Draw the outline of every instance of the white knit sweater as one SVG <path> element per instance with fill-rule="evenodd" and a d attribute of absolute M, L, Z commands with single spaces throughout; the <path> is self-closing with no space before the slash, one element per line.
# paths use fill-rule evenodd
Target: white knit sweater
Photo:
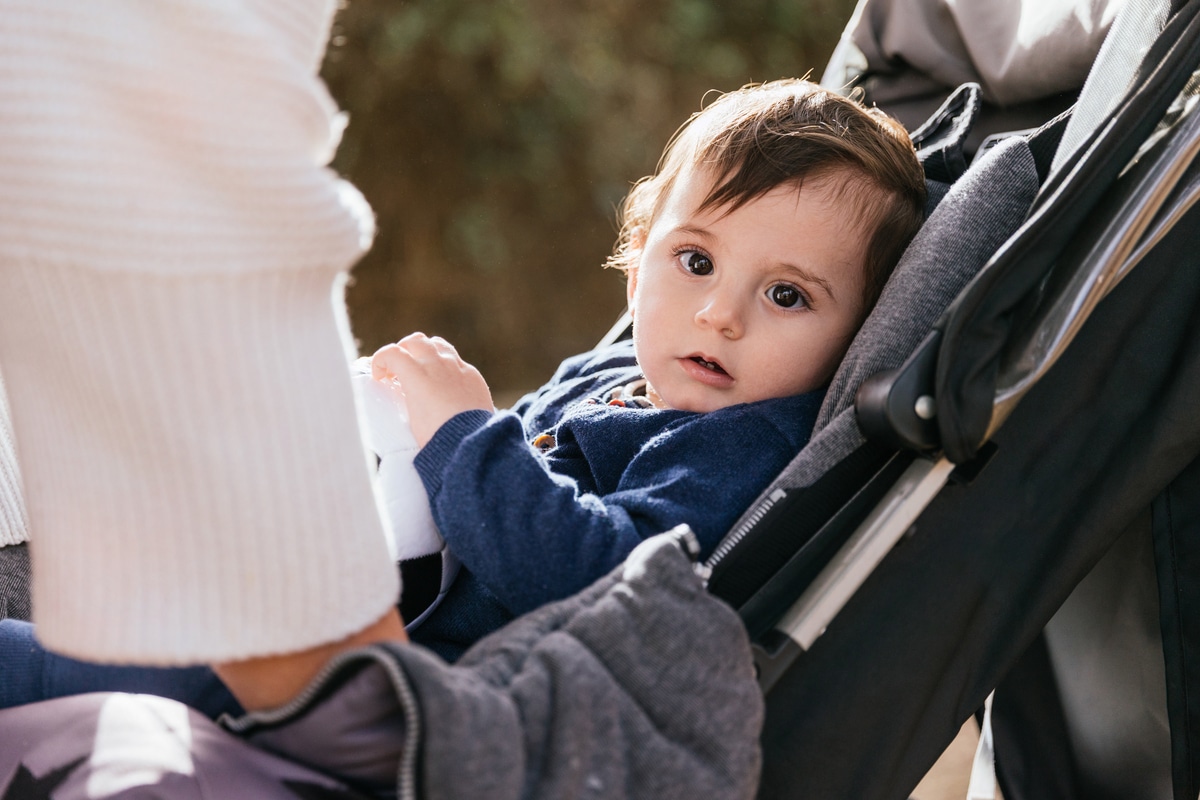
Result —
<path fill-rule="evenodd" d="M 170 663 L 223 660 L 286 652 L 341 638 L 378 618 L 398 597 L 398 579 L 391 563 L 358 429 L 347 367 L 351 342 L 341 297 L 345 272 L 369 245 L 374 223 L 363 197 L 327 168 L 343 122 L 317 75 L 335 0 L 2 0 L 0 34 L 0 366 L 8 391 L 24 482 L 34 568 L 34 612 L 41 639 L 52 649 L 95 660 Z"/>
<path fill-rule="evenodd" d="M 24 543 L 28 537 L 28 522 L 24 503 L 19 470 L 16 458 L 15 445 L 2 377 L 0 375 L 0 547 Z"/>

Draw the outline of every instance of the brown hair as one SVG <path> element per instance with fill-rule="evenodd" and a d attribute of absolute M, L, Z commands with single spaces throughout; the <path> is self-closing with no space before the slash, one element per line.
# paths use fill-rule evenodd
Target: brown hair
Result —
<path fill-rule="evenodd" d="M 897 261 L 923 221 L 925 194 L 924 175 L 907 131 L 892 117 L 804 80 L 786 79 L 747 86 L 722 96 L 686 121 L 668 143 L 654 175 L 639 180 L 624 200 L 620 214 L 621 229 L 613 254 L 605 265 L 624 270 L 636 267 L 641 243 L 683 169 L 699 164 L 709 166 L 716 175 L 715 185 L 701 205 L 701 210 L 726 206 L 730 212 L 785 183 L 795 183 L 798 191 L 806 180 L 821 181 L 834 176 L 834 198 L 846 197 L 861 213 L 861 231 L 869 237 L 864 275 L 865 308 L 871 309 Z"/>

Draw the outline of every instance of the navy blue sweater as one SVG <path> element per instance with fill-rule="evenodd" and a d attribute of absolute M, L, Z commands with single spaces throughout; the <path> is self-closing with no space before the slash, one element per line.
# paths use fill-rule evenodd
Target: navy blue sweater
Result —
<path fill-rule="evenodd" d="M 510 412 L 462 412 L 442 426 L 416 457 L 416 466 L 428 492 L 435 523 L 464 567 L 442 604 L 413 633 L 413 638 L 449 658 L 515 616 L 575 593 L 618 566 L 640 541 L 685 521 L 694 529 L 707 556 L 744 510 L 808 440 L 824 392 L 737 405 L 703 414 L 678 410 L 613 406 L 602 401 L 611 391 L 641 377 L 629 341 L 565 360 L 549 384 L 522 399 Z M 544 432 L 554 436 L 555 446 L 544 452 L 529 443 Z"/>

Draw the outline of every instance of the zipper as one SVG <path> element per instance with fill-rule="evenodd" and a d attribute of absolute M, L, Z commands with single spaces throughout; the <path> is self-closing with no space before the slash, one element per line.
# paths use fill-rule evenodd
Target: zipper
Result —
<path fill-rule="evenodd" d="M 237 718 L 225 713 L 218 720 L 219 724 L 234 733 L 243 734 L 257 726 L 275 726 L 296 715 L 307 707 L 334 673 L 350 660 L 349 656 L 361 654 L 361 651 L 350 651 L 340 654 L 326 663 L 316 675 L 294 698 L 283 705 L 271 709 L 249 712 Z"/>
<path fill-rule="evenodd" d="M 709 575 L 717 564 L 731 552 L 777 503 L 787 496 L 787 491 L 782 488 L 776 488 L 762 501 L 745 521 L 724 538 L 707 561 L 702 565 Z"/>
<path fill-rule="evenodd" d="M 419 748 L 421 717 L 416 695 L 391 654 L 384 645 L 373 645 L 364 648 L 340 653 L 328 662 L 296 697 L 282 706 L 272 709 L 248 713 L 236 719 L 227 714 L 221 716 L 219 724 L 233 733 L 242 734 L 257 726 L 274 726 L 282 724 L 305 711 L 331 678 L 347 664 L 362 658 L 372 659 L 382 667 L 396 693 L 404 719 L 404 743 L 397 774 L 396 787 L 398 800 L 417 800 L 416 775 L 417 755 Z"/>
<path fill-rule="evenodd" d="M 398 800 L 417 800 L 416 773 L 418 747 L 420 736 L 420 712 L 415 693 L 393 658 L 387 658 L 379 661 L 392 682 L 402 706 L 405 728 L 405 741 L 397 776 Z"/>

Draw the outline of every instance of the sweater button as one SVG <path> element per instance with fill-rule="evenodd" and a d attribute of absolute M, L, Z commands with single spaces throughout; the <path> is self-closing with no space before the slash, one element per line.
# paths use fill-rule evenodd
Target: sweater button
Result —
<path fill-rule="evenodd" d="M 548 451 L 556 446 L 556 440 L 554 436 L 547 433 L 543 433 L 535 438 L 532 442 L 532 445 L 543 452 Z"/>

